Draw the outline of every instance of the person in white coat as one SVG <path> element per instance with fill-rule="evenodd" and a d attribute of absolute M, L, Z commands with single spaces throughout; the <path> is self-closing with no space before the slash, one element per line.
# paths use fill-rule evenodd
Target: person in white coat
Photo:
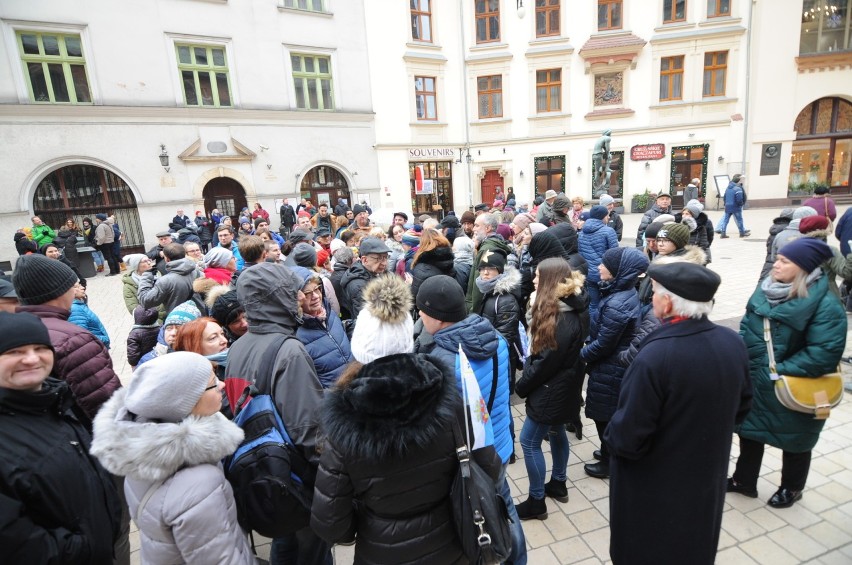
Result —
<path fill-rule="evenodd" d="M 222 382 L 218 380 L 209 361 L 199 354 L 188 352 L 175 352 L 153 359 L 138 368 L 129 386 L 116 392 L 102 408 L 95 419 L 91 452 L 110 473 L 126 477 L 125 492 L 131 516 L 139 529 L 141 541 L 141 560 L 143 564 L 171 563 L 235 565 L 254 564 L 255 560 L 246 535 L 239 524 L 232 489 L 224 474 L 219 460 L 233 453 L 244 437 L 243 430 L 220 414 Z"/>

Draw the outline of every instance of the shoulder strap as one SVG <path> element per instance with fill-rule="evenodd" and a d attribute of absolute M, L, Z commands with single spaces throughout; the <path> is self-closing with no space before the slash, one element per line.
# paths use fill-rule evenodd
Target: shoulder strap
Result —
<path fill-rule="evenodd" d="M 134 518 L 134 522 L 137 524 L 141 523 L 140 520 L 142 513 L 148 502 L 151 497 L 154 493 L 165 481 L 157 481 L 152 483 L 146 491 L 141 499 Z"/>
<path fill-rule="evenodd" d="M 763 319 L 764 333 L 764 340 L 766 344 L 768 356 L 770 373 L 776 373 L 776 365 L 774 353 L 774 349 L 771 336 L 770 320 L 765 316 Z"/>
<path fill-rule="evenodd" d="M 496 395 L 499 373 L 498 361 L 499 351 L 499 345 L 498 348 L 493 357 L 493 362 L 492 383 L 489 398 L 487 404 L 487 409 L 490 415 Z"/>

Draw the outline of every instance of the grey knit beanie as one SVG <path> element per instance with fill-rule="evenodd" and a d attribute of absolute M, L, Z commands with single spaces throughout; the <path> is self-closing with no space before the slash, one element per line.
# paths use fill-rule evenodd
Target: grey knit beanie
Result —
<path fill-rule="evenodd" d="M 209 267 L 217 267 L 222 268 L 227 266 L 230 261 L 234 256 L 231 251 L 220 246 L 218 246 L 210 249 L 204 257 L 204 264 Z"/>
<path fill-rule="evenodd" d="M 125 399 L 125 407 L 131 412 L 141 418 L 166 422 L 179 422 L 188 417 L 207 387 L 212 373 L 212 363 L 200 354 L 189 352 L 173 352 L 155 358 L 139 366 L 133 374 Z"/>
<path fill-rule="evenodd" d="M 801 219 L 807 217 L 817 215 L 817 211 L 813 208 L 809 206 L 801 206 L 795 209 L 792 216 L 793 220 Z"/>
<path fill-rule="evenodd" d="M 77 283 L 79 279 L 72 269 L 60 261 L 50 259 L 42 255 L 31 254 L 22 256 L 17 260 L 12 277 L 12 281 L 20 303 L 24 305 L 39 305 L 61 296 Z"/>

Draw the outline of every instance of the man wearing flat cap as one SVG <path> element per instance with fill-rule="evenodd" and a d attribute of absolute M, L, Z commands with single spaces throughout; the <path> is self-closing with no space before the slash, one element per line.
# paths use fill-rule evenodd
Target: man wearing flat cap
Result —
<path fill-rule="evenodd" d="M 603 436 L 611 452 L 610 516 L 611 532 L 610 554 L 615 565 L 626 563 L 688 563 L 713 564 L 716 555 L 725 500 L 727 473 L 734 425 L 742 422 L 751 406 L 752 390 L 748 369 L 749 361 L 745 345 L 736 331 L 713 324 L 707 317 L 713 306 L 713 297 L 722 279 L 704 266 L 678 261 L 650 266 L 648 273 L 654 287 L 653 310 L 662 325 L 647 336 L 623 378 L 617 409 Z"/>

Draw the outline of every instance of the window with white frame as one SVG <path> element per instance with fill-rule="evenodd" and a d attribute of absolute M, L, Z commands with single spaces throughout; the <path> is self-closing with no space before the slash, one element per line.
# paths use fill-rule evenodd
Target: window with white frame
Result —
<path fill-rule="evenodd" d="M 288 8 L 316 12 L 326 12 L 325 0 L 283 0 L 283 7 Z"/>
<path fill-rule="evenodd" d="M 301 109 L 316 110 L 334 110 L 333 81 L 330 56 L 294 53 L 290 55 L 295 92 L 296 107 Z"/>
<path fill-rule="evenodd" d="M 79 34 L 27 31 L 16 31 L 16 39 L 24 71 L 24 76 L 30 101 L 36 103 L 48 103 L 91 104 L 92 102 L 81 38 Z"/>

